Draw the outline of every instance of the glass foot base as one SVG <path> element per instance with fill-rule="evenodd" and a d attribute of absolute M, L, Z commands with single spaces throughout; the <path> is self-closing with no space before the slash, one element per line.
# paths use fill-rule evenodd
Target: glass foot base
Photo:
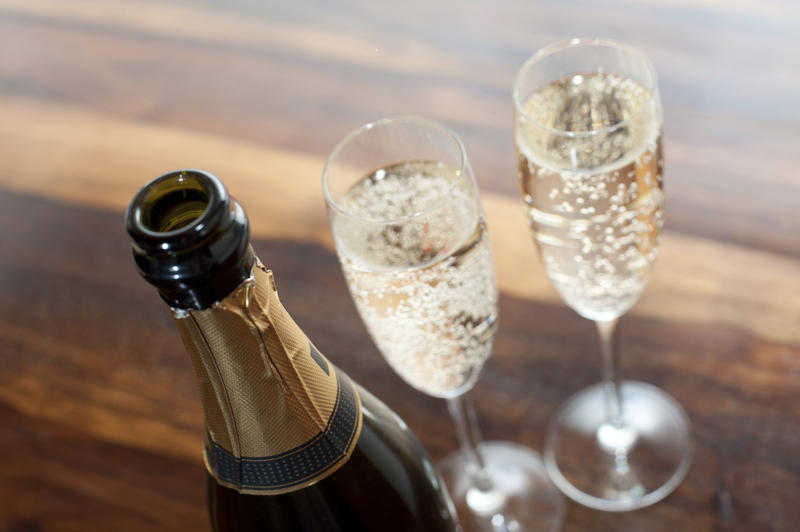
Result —
<path fill-rule="evenodd" d="M 655 386 L 640 382 L 625 381 L 621 384 L 622 408 L 622 424 L 613 425 L 606 420 L 606 398 L 604 384 L 597 384 L 582 390 L 570 398 L 557 413 L 551 423 L 546 437 L 544 459 L 546 468 L 552 480 L 564 494 L 583 505 L 604 511 L 623 511 L 646 507 L 664 498 L 676 488 L 686 475 L 692 459 L 692 446 L 689 420 L 683 408 L 670 396 Z"/>
<path fill-rule="evenodd" d="M 465 532 L 556 532 L 562 529 L 565 508 L 564 499 L 549 479 L 539 455 L 526 447 L 508 442 L 491 441 L 481 443 L 480 449 L 492 487 L 489 491 L 476 488 L 468 464 L 460 453 L 450 454 L 440 465 L 440 471 L 446 483 L 457 509 L 459 519 Z"/>

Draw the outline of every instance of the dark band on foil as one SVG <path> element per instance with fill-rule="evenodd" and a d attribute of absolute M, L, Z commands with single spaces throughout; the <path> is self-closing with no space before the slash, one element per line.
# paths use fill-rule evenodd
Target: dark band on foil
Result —
<path fill-rule="evenodd" d="M 329 365 L 325 358 L 319 353 L 313 345 L 309 341 L 309 345 L 310 353 L 311 357 L 324 372 L 327 375 L 329 375 Z"/>
<path fill-rule="evenodd" d="M 263 491 L 280 490 L 306 482 L 318 477 L 347 457 L 357 431 L 360 418 L 357 395 L 353 385 L 349 378 L 337 369 L 337 395 L 334 407 L 325 429 L 306 443 L 285 452 L 265 457 L 235 457 L 208 437 L 205 451 L 207 461 L 213 475 L 222 482 L 242 489 Z"/>

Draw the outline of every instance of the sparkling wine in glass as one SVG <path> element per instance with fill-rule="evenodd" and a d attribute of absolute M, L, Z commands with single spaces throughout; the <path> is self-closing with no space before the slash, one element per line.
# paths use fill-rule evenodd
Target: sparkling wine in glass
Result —
<path fill-rule="evenodd" d="M 558 492 L 550 482 L 536 452 L 509 442 L 481 442 L 472 404 L 465 400 L 465 393 L 472 388 L 491 352 L 497 325 L 497 293 L 491 249 L 476 184 L 460 140 L 448 128 L 427 119 L 409 117 L 379 120 L 350 133 L 333 151 L 326 164 L 323 183 L 331 228 L 346 281 L 359 313 L 377 347 L 395 372 L 418 391 L 447 400 L 462 450 L 445 459 L 441 468 L 465 530 L 515 530 L 548 531 L 560 529 L 563 518 L 563 503 Z"/>
<path fill-rule="evenodd" d="M 523 196 L 538 252 L 547 274 L 564 301 L 580 315 L 597 323 L 604 363 L 604 382 L 578 392 L 559 410 L 550 425 L 545 444 L 545 464 L 553 480 L 565 494 L 580 503 L 601 510 L 629 510 L 652 504 L 669 494 L 683 480 L 692 458 L 689 420 L 680 405 L 662 390 L 642 382 L 620 381 L 615 337 L 616 321 L 636 303 L 648 279 L 657 252 L 663 223 L 663 186 L 662 117 L 655 71 L 650 61 L 637 50 L 609 40 L 577 39 L 548 46 L 531 57 L 519 70 L 513 93 L 516 115 L 515 141 Z"/>

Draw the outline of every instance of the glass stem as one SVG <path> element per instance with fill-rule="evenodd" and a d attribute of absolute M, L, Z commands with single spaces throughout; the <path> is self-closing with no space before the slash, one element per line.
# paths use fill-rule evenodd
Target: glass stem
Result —
<path fill-rule="evenodd" d="M 480 445 L 482 440 L 473 402 L 467 393 L 447 399 L 447 406 L 454 423 L 459 444 L 475 487 L 482 491 L 489 491 L 493 489 L 492 483 L 485 469 L 485 463 L 480 451 Z"/>
<path fill-rule="evenodd" d="M 614 428 L 623 426 L 622 407 L 622 402 L 620 386 L 619 357 L 616 330 L 618 319 L 615 318 L 611 320 L 595 322 L 598 330 L 603 360 L 603 375 L 605 391 L 607 420 Z"/>

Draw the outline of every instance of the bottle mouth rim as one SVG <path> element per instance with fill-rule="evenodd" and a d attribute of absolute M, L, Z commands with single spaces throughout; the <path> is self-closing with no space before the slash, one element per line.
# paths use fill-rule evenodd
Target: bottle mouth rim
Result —
<path fill-rule="evenodd" d="M 126 228 L 131 239 L 134 262 L 143 278 L 158 289 L 160 295 L 171 307 L 189 310 L 196 310 L 208 308 L 226 296 L 250 274 L 255 255 L 249 243 L 249 223 L 242 207 L 230 196 L 221 181 L 211 173 L 193 169 L 183 169 L 166 173 L 150 181 L 135 195 L 126 214 Z"/>
<path fill-rule="evenodd" d="M 204 238 L 219 225 L 220 217 L 227 209 L 215 208 L 219 205 L 230 203 L 228 193 L 222 182 L 211 173 L 196 169 L 181 169 L 168 172 L 151 180 L 133 198 L 126 215 L 126 230 L 137 245 L 152 251 L 169 251 L 189 244 L 189 242 Z M 191 220 L 171 230 L 159 230 L 153 227 L 151 217 L 154 204 L 180 189 L 185 189 L 188 182 L 198 185 L 196 189 L 205 196 L 202 200 L 205 204 L 202 212 Z M 174 184 L 175 188 L 169 188 L 170 183 Z"/>

